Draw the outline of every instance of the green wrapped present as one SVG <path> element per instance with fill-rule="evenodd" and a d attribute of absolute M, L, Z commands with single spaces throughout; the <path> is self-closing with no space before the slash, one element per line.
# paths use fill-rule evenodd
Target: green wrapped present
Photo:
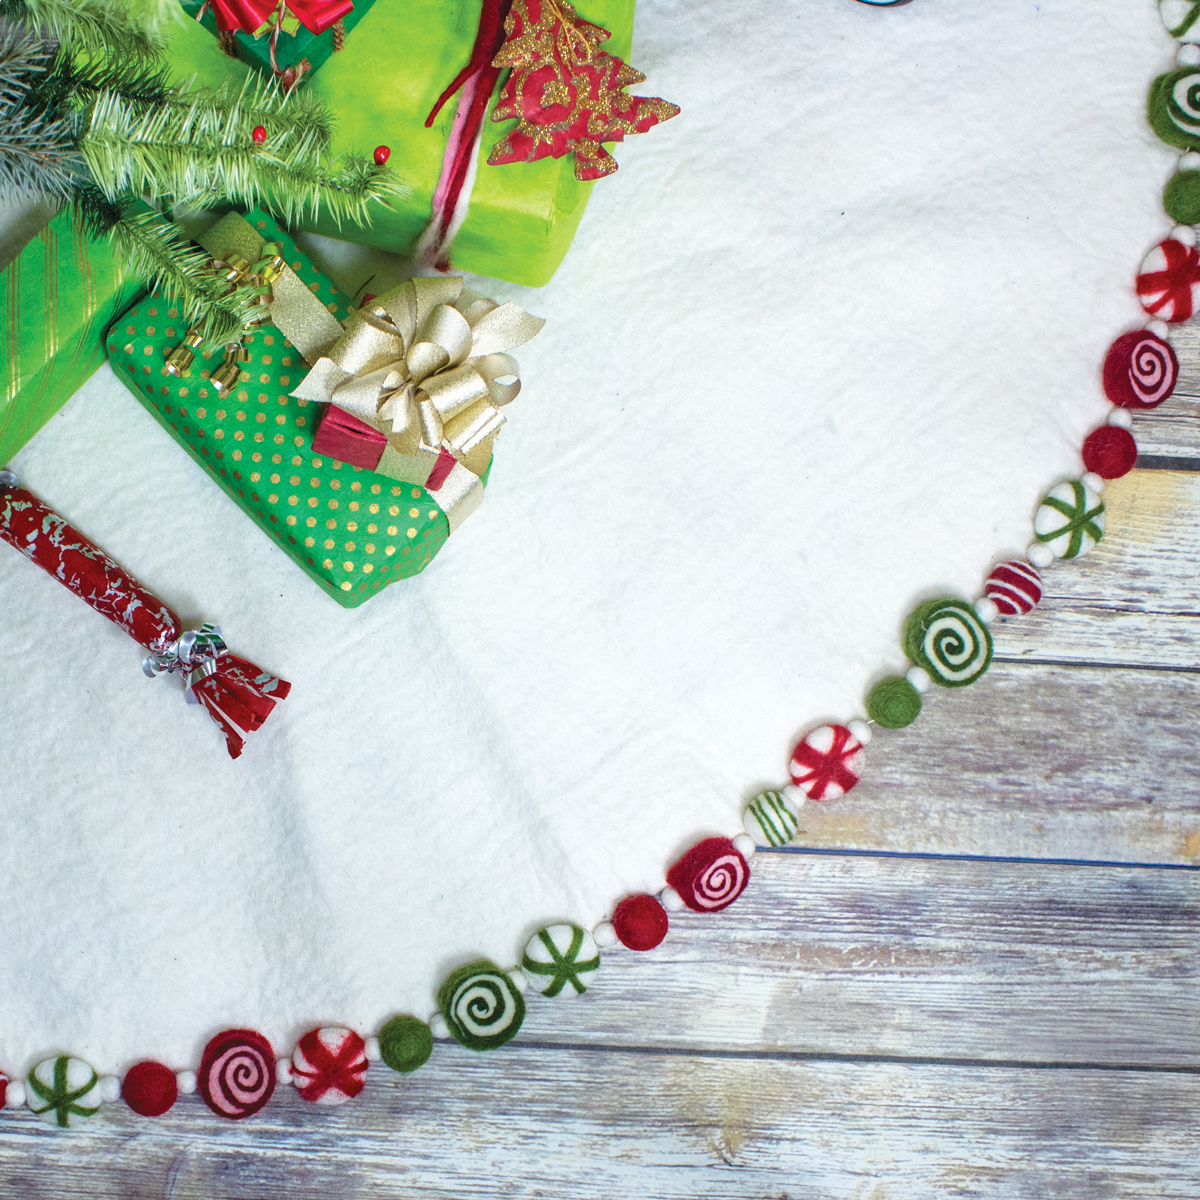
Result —
<path fill-rule="evenodd" d="M 286 87 L 298 83 L 315 71 L 336 51 L 341 51 L 346 37 L 371 7 L 375 0 L 299 0 L 295 3 L 276 0 L 180 0 L 184 11 L 217 39 L 223 51 L 267 76 L 283 76 Z"/>
<path fill-rule="evenodd" d="M 4 270 L 0 309 L 5 335 L 0 367 L 0 465 L 6 463 L 47 422 L 105 361 L 105 332 L 110 322 L 144 290 L 121 272 L 106 241 L 91 241 L 67 209 L 56 215 Z"/>
<path fill-rule="evenodd" d="M 434 206 L 456 112 L 465 95 L 445 103 L 428 129 L 424 122 L 446 89 L 469 62 L 480 25 L 481 0 L 396 0 L 375 5 L 342 51 L 331 57 L 307 87 L 323 96 L 338 118 L 334 151 L 383 152 L 413 190 L 390 210 L 378 208 L 369 228 L 342 230 L 325 214 L 300 224 L 303 229 L 411 256 L 431 255 L 441 269 L 475 273 L 536 287 L 549 281 L 570 246 L 594 183 L 578 180 L 573 155 L 489 166 L 488 157 L 515 132 L 512 121 L 483 120 L 478 150 L 466 156 L 475 173 L 463 186 L 469 205 L 453 238 L 448 250 L 429 243 Z M 180 78 L 195 75 L 202 84 L 216 84 L 246 71 L 223 55 L 214 40 L 192 21 L 175 34 L 170 47 L 173 73 Z M 602 46 L 610 55 L 629 57 L 635 0 L 579 0 L 579 17 L 612 32 Z M 493 72 L 492 105 L 505 84 L 510 72 Z"/>
<path fill-rule="evenodd" d="M 206 349 L 181 377 L 167 373 L 166 361 L 188 333 L 171 301 L 151 293 L 112 324 L 107 343 L 113 369 L 148 410 L 249 517 L 325 591 L 345 607 L 357 607 L 390 583 L 422 571 L 446 542 L 450 529 L 446 515 L 426 489 L 313 453 L 312 442 L 323 406 L 289 396 L 310 370 L 297 346 L 273 324 L 265 324 L 244 339 L 245 355 L 237 381 L 222 399 L 210 376 L 220 365 L 220 354 Z M 276 304 L 290 297 L 284 286 L 310 293 L 326 313 L 327 325 L 306 318 L 317 330 L 303 349 L 312 357 L 339 334 L 350 311 L 345 296 L 313 266 L 271 217 L 256 211 L 245 218 L 259 239 L 277 243 L 289 270 L 275 285 Z M 200 240 L 214 255 L 231 248 L 214 243 L 211 233 Z M 249 247 L 236 247 L 249 261 L 254 253 Z"/>

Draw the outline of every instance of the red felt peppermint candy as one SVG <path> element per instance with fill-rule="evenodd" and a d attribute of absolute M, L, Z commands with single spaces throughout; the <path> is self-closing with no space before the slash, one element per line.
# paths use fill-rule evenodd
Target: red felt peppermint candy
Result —
<path fill-rule="evenodd" d="M 9 1081 L 8 1077 L 0 1072 L 0 1109 L 4 1108 L 7 1101 L 7 1092 Z"/>
<path fill-rule="evenodd" d="M 612 923 L 618 940 L 627 948 L 637 951 L 647 951 L 659 945 L 666 935 L 669 925 L 668 915 L 659 901 L 651 895 L 640 894 L 627 897 L 619 903 L 612 917 Z"/>
<path fill-rule="evenodd" d="M 1160 243 L 1148 255 L 1136 280 L 1136 289 L 1142 306 L 1150 313 L 1169 323 L 1185 322 L 1192 316 L 1200 299 L 1200 258 L 1195 247 L 1186 245 L 1173 236 Z"/>
<path fill-rule="evenodd" d="M 121 1094 L 130 1109 L 141 1116 L 156 1117 L 163 1115 L 174 1105 L 178 1095 L 178 1088 L 175 1074 L 167 1066 L 155 1061 L 142 1061 L 130 1068 L 122 1081 Z"/>
<path fill-rule="evenodd" d="M 1126 333 L 1115 340 L 1107 353 L 1103 368 L 1103 385 L 1107 397 L 1114 405 L 1134 409 L 1155 407 L 1169 397 L 1175 389 L 1179 371 L 1177 355 L 1169 342 L 1147 330 Z"/>
<path fill-rule="evenodd" d="M 300 1039 L 292 1055 L 293 1081 L 303 1100 L 326 1105 L 342 1105 L 362 1092 L 368 1068 L 364 1039 L 354 1031 L 336 1026 L 311 1030 Z"/>
<path fill-rule="evenodd" d="M 1038 604 L 1042 596 L 1041 578 L 1033 566 L 1023 560 L 1012 560 L 997 565 L 988 577 L 985 586 L 985 596 L 995 604 L 1000 614 L 1009 616 L 1027 613 Z"/>
<path fill-rule="evenodd" d="M 1128 473 L 1135 464 L 1138 452 L 1135 439 L 1128 430 L 1115 426 L 1107 425 L 1096 429 L 1086 439 L 1082 448 L 1082 459 L 1087 470 L 1105 479 L 1116 479 Z"/>
<path fill-rule="evenodd" d="M 276 1085 L 275 1058 L 270 1042 L 258 1032 L 244 1029 L 230 1029 L 217 1034 L 204 1049 L 196 1085 L 204 1101 L 217 1115 L 234 1120 L 251 1116 L 262 1108 L 273 1094 Z"/>
<path fill-rule="evenodd" d="M 865 753 L 863 746 L 846 727 L 839 725 L 824 725 L 810 732 L 794 749 L 790 767 L 790 773 L 793 783 L 804 790 L 810 799 L 821 800 L 837 798 L 852 789 L 860 779 Z"/>
<path fill-rule="evenodd" d="M 690 850 L 669 869 L 666 881 L 679 895 L 687 907 L 698 912 L 713 912 L 722 910 L 734 902 L 746 887 L 749 877 L 749 869 L 745 859 L 729 839 L 713 837 L 703 840 Z"/>

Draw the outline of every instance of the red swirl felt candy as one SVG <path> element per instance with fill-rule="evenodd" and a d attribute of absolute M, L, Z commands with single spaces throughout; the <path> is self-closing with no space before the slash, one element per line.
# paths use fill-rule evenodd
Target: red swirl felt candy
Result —
<path fill-rule="evenodd" d="M 1124 334 L 1115 340 L 1108 352 L 1103 366 L 1103 385 L 1107 397 L 1114 405 L 1134 409 L 1155 407 L 1171 395 L 1177 383 L 1179 368 L 1176 353 L 1169 342 L 1146 330 Z"/>
<path fill-rule="evenodd" d="M 804 790 L 809 798 L 817 801 L 840 797 L 856 785 L 861 775 L 865 749 L 846 727 L 839 725 L 824 725 L 810 732 L 794 749 L 789 771 L 793 783 Z"/>
<path fill-rule="evenodd" d="M 304 1101 L 327 1105 L 342 1105 L 362 1092 L 368 1068 L 364 1040 L 354 1030 L 332 1027 L 311 1030 L 300 1039 L 292 1055 L 293 1081 Z"/>
<path fill-rule="evenodd" d="M 669 925 L 668 915 L 662 905 L 655 897 L 645 894 L 640 894 L 627 897 L 618 904 L 613 914 L 612 923 L 618 940 L 627 948 L 637 951 L 648 951 L 661 943 L 667 933 Z"/>
<path fill-rule="evenodd" d="M 734 902 L 746 887 L 749 877 L 749 869 L 745 859 L 729 839 L 713 837 L 701 841 L 672 866 L 667 875 L 667 882 L 680 896 L 686 906 L 697 912 L 713 912 L 722 910 Z"/>
<path fill-rule="evenodd" d="M 268 1040 L 257 1032 L 243 1029 L 231 1029 L 218 1034 L 206 1045 L 198 1074 L 197 1085 L 202 1098 L 217 1115 L 230 1119 L 240 1119 L 253 1115 L 267 1103 L 274 1091 L 276 1081 L 274 1052 Z"/>
<path fill-rule="evenodd" d="M 1041 580 L 1037 571 L 1027 561 L 1013 560 L 997 565 L 988 577 L 985 586 L 985 597 L 993 601 L 1001 615 L 1009 616 L 1027 613 L 1038 604 L 1042 596 Z"/>
<path fill-rule="evenodd" d="M 1146 311 L 1169 323 L 1176 323 L 1188 320 L 1193 314 L 1200 299 L 1200 256 L 1194 246 L 1188 246 L 1176 238 L 1168 238 L 1153 249 L 1147 257 L 1136 280 L 1136 288 L 1140 302 Z"/>

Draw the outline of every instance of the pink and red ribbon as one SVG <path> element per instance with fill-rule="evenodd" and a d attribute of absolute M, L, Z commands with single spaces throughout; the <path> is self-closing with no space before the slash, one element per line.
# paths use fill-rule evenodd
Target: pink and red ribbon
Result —
<path fill-rule="evenodd" d="M 253 35 L 282 9 L 291 12 L 312 34 L 321 34 L 353 10 L 353 0 L 209 0 L 219 28 L 222 32 L 241 31 Z"/>

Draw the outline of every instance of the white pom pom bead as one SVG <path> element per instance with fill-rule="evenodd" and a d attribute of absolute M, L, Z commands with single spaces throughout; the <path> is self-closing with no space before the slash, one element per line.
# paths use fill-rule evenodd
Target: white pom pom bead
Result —
<path fill-rule="evenodd" d="M 189 1095 L 195 1093 L 197 1086 L 197 1077 L 196 1073 L 190 1070 L 184 1070 L 176 1073 L 176 1080 L 179 1093 L 183 1095 Z"/>
<path fill-rule="evenodd" d="M 376 1062 L 381 1061 L 381 1053 L 379 1039 L 373 1036 L 365 1039 L 364 1048 L 364 1055 L 369 1062 Z"/>
<path fill-rule="evenodd" d="M 756 844 L 752 838 L 745 833 L 741 833 L 732 838 L 732 843 L 735 849 L 747 860 L 754 856 L 756 850 Z"/>
<path fill-rule="evenodd" d="M 1147 331 L 1167 341 L 1170 330 L 1167 323 L 1159 319 L 1152 319 L 1146 323 L 1145 327 Z M 1200 154 L 1196 157 L 1200 160 Z"/>
<path fill-rule="evenodd" d="M 618 939 L 616 934 L 614 925 L 609 921 L 602 921 L 593 929 L 592 934 L 594 940 L 601 949 L 609 948 L 617 944 Z"/>
<path fill-rule="evenodd" d="M 1170 237 L 1176 241 L 1188 247 L 1194 247 L 1197 240 L 1197 236 L 1196 231 L 1193 227 L 1184 225 L 1178 225 L 1172 229 Z"/>
<path fill-rule="evenodd" d="M 1115 407 L 1109 415 L 1106 424 L 1122 428 L 1129 430 L 1133 425 L 1132 415 L 1128 409 L 1120 407 Z"/>
<path fill-rule="evenodd" d="M 113 1103 L 121 1098 L 121 1079 L 116 1076 L 103 1076 L 99 1081 L 98 1090 L 100 1098 L 103 1103 Z"/>
<path fill-rule="evenodd" d="M 26 1102 L 27 1094 L 25 1084 L 18 1080 L 10 1080 L 7 1085 L 5 1107 L 12 1109 L 22 1107 Z"/>
<path fill-rule="evenodd" d="M 1050 566 L 1054 561 L 1054 554 L 1046 544 L 1037 542 L 1030 545 L 1026 553 L 1027 560 L 1035 567 L 1044 569 Z"/>
<path fill-rule="evenodd" d="M 505 973 L 511 981 L 518 992 L 523 994 L 528 989 L 528 979 L 521 970 L 514 968 Z"/>
<path fill-rule="evenodd" d="M 1091 491 L 1098 494 L 1103 490 L 1106 482 L 1103 477 L 1091 472 L 1081 475 L 1081 482 Z"/>
<path fill-rule="evenodd" d="M 797 810 L 802 808 L 808 797 L 804 789 L 794 784 L 789 784 L 781 789 L 782 794 L 790 801 Z"/>
<path fill-rule="evenodd" d="M 923 694 L 928 690 L 932 682 L 930 675 L 922 667 L 914 666 L 906 672 L 905 677 L 912 687 L 919 693 Z"/>
<path fill-rule="evenodd" d="M 1182 155 L 1178 161 L 1177 167 L 1178 171 L 1196 170 L 1200 169 L 1200 154 L 1195 151 L 1188 151 Z"/>
<path fill-rule="evenodd" d="M 1190 43 L 1183 43 L 1178 50 L 1177 59 L 1178 65 L 1182 67 L 1188 67 L 1200 65 L 1200 46 Z"/>
<path fill-rule="evenodd" d="M 660 904 L 669 912 L 679 912 L 685 907 L 682 899 L 678 892 L 672 887 L 668 886 L 661 891 L 659 895 Z"/>
<path fill-rule="evenodd" d="M 858 740 L 861 745 L 865 746 L 870 743 L 872 736 L 872 730 L 869 723 L 860 719 L 850 720 L 847 727 L 852 736 Z"/>
<path fill-rule="evenodd" d="M 974 603 L 974 610 L 979 619 L 986 625 L 990 624 L 999 616 L 999 610 L 995 602 L 987 597 L 982 597 Z"/>
<path fill-rule="evenodd" d="M 432 1015 L 428 1023 L 433 1037 L 440 1039 L 446 1039 L 449 1035 L 449 1031 L 443 1016 L 440 1011 Z"/>
<path fill-rule="evenodd" d="M 276 1079 L 279 1084 L 286 1085 L 293 1083 L 293 1074 L 291 1060 L 284 1058 L 279 1058 L 276 1063 Z"/>

